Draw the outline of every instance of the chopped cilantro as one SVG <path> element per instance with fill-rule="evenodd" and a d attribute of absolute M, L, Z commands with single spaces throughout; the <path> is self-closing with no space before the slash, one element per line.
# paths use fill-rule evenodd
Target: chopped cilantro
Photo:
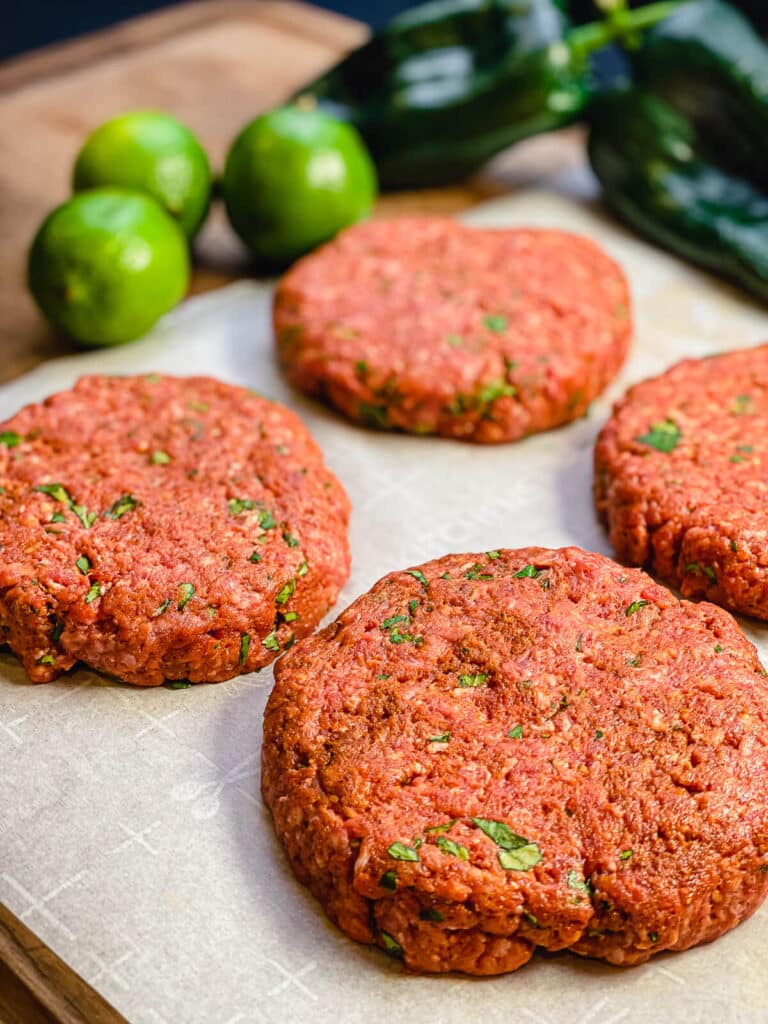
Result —
<path fill-rule="evenodd" d="M 506 316 L 502 315 L 494 315 L 488 314 L 483 319 L 483 325 L 489 330 L 495 333 L 501 333 L 507 328 L 508 320 Z"/>
<path fill-rule="evenodd" d="M 395 870 L 389 870 L 382 875 L 379 882 L 380 886 L 390 891 L 395 891 L 397 886 L 397 875 Z"/>
<path fill-rule="evenodd" d="M 102 593 L 102 588 L 100 582 L 96 582 L 91 585 L 85 599 L 85 603 L 89 604 L 96 600 Z"/>
<path fill-rule="evenodd" d="M 170 599 L 165 599 L 154 611 L 152 614 L 153 617 L 158 617 L 164 614 L 167 610 L 171 603 Z"/>
<path fill-rule="evenodd" d="M 658 942 L 659 937 L 657 932 L 651 931 L 648 934 L 648 938 L 650 942 L 654 944 Z"/>
<path fill-rule="evenodd" d="M 459 674 L 459 686 L 467 688 L 474 688 L 482 686 L 486 682 L 489 677 L 487 673 L 476 673 L 472 674 Z"/>
<path fill-rule="evenodd" d="M 451 576 L 449 572 L 446 572 L 440 575 L 440 579 L 449 580 L 451 579 Z"/>
<path fill-rule="evenodd" d="M 248 633 L 241 633 L 239 653 L 238 664 L 243 664 L 246 660 L 250 651 L 251 637 Z"/>
<path fill-rule="evenodd" d="M 456 824 L 458 819 L 453 819 L 447 822 L 425 828 L 424 833 L 443 833 L 447 832 Z"/>
<path fill-rule="evenodd" d="M 183 610 L 195 593 L 195 589 L 194 585 L 188 582 L 184 582 L 179 585 L 180 597 L 177 606 L 179 611 Z"/>
<path fill-rule="evenodd" d="M 595 732 L 595 739 L 601 739 L 604 737 L 604 733 L 602 729 L 597 729 Z"/>
<path fill-rule="evenodd" d="M 209 409 L 209 404 L 206 402 L 198 400 L 191 400 L 187 402 L 187 407 L 194 411 L 201 413 L 206 413 Z"/>
<path fill-rule="evenodd" d="M 723 649 L 722 644 L 721 646 L 719 643 L 715 645 L 714 649 L 715 653 L 721 653 Z"/>
<path fill-rule="evenodd" d="M 415 862 L 419 862 L 419 856 L 417 850 L 412 847 L 407 845 L 400 841 L 396 841 L 389 846 L 387 851 L 390 857 L 396 860 L 402 861 Z"/>
<path fill-rule="evenodd" d="M 51 519 L 51 523 L 65 523 L 66 519 L 65 515 L 57 509 L 53 513 Z"/>
<path fill-rule="evenodd" d="M 486 552 L 487 556 L 490 560 L 496 560 L 500 558 L 500 551 L 496 550 Z"/>
<path fill-rule="evenodd" d="M 51 643 L 56 643 L 60 638 L 64 630 L 64 624 L 57 621 L 55 624 L 50 636 Z"/>
<path fill-rule="evenodd" d="M 527 843 L 520 847 L 512 850 L 500 849 L 498 853 L 498 861 L 504 870 L 529 871 L 543 859 L 538 843 Z"/>
<path fill-rule="evenodd" d="M 298 567 L 296 573 L 297 577 L 302 577 L 306 575 L 308 571 L 308 565 L 307 561 L 302 561 Z"/>
<path fill-rule="evenodd" d="M 442 852 L 455 857 L 464 861 L 469 861 L 469 852 L 466 847 L 449 839 L 443 835 L 439 835 L 436 841 L 438 847 Z"/>
<path fill-rule="evenodd" d="M 276 637 L 276 629 L 274 629 L 262 640 L 262 644 L 267 650 L 276 651 L 280 649 L 279 643 Z"/>
<path fill-rule="evenodd" d="M 736 540 L 732 540 L 730 544 L 730 547 L 731 551 L 735 553 L 738 552 L 738 545 Z"/>
<path fill-rule="evenodd" d="M 399 614 L 387 618 L 381 623 L 380 628 L 381 630 L 385 631 L 391 628 L 400 622 L 404 622 L 409 619 L 406 615 Z"/>
<path fill-rule="evenodd" d="M 123 515 L 137 507 L 139 503 L 131 494 L 124 494 L 114 502 L 108 511 L 103 514 L 105 518 L 116 520 L 122 517 Z"/>
<path fill-rule="evenodd" d="M 231 498 L 227 503 L 231 515 L 238 515 L 244 511 L 253 509 L 257 506 L 253 500 L 249 499 Z"/>
<path fill-rule="evenodd" d="M 153 465 L 163 465 L 171 463 L 171 456 L 166 452 L 162 450 L 154 450 L 150 457 L 150 463 Z"/>
<path fill-rule="evenodd" d="M 288 611 L 283 614 L 283 620 L 287 623 L 297 620 L 299 618 L 299 614 L 295 611 Z"/>
<path fill-rule="evenodd" d="M 384 949 L 388 954 L 394 957 L 401 958 L 403 957 L 404 953 L 402 946 L 387 932 L 381 931 L 380 935 Z"/>
<path fill-rule="evenodd" d="M 670 453 L 676 448 L 681 436 L 681 431 L 674 421 L 668 418 L 652 425 L 648 433 L 634 438 L 639 442 L 647 445 L 662 453 Z"/>
<path fill-rule="evenodd" d="M 22 438 L 18 433 L 11 431 L 0 432 L 0 444 L 10 448 L 18 446 L 21 442 Z"/>
<path fill-rule="evenodd" d="M 78 569 L 82 575 L 87 575 L 91 567 L 91 564 L 89 560 L 85 555 L 80 555 L 76 560 L 75 564 Z"/>
<path fill-rule="evenodd" d="M 448 334 L 445 338 L 446 343 L 450 346 L 456 348 L 460 347 L 463 343 L 463 339 L 460 335 L 454 334 Z"/>
<path fill-rule="evenodd" d="M 710 566 L 703 566 L 698 563 L 688 563 L 685 567 L 685 572 L 696 575 L 705 575 L 713 582 L 717 583 L 717 578 L 715 570 Z"/>
<path fill-rule="evenodd" d="M 472 822 L 486 834 L 499 848 L 498 859 L 500 864 L 505 870 L 528 871 L 539 863 L 542 857 L 538 844 L 513 832 L 505 823 L 495 820 L 472 817 Z"/>
<path fill-rule="evenodd" d="M 361 401 L 358 405 L 358 414 L 361 421 L 366 425 L 370 427 L 381 429 L 385 428 L 388 424 L 388 414 L 386 406 L 381 406 Z"/>
<path fill-rule="evenodd" d="M 427 739 L 427 743 L 446 743 L 450 741 L 452 735 L 450 731 L 446 731 L 444 732 L 433 736 Z"/>
<path fill-rule="evenodd" d="M 642 599 L 633 602 L 625 608 L 625 616 L 629 617 L 637 612 L 642 608 L 648 605 L 649 601 Z"/>
<path fill-rule="evenodd" d="M 46 653 L 37 660 L 37 664 L 42 665 L 53 665 L 55 662 L 55 656 L 50 653 Z"/>
<path fill-rule="evenodd" d="M 575 647 L 575 649 L 578 653 L 582 651 L 583 640 L 584 636 L 583 634 L 579 634 Z"/>
<path fill-rule="evenodd" d="M 498 378 L 488 382 L 481 387 L 476 396 L 478 402 L 482 405 L 489 405 L 497 399 L 501 397 L 510 397 L 517 394 L 517 388 L 513 385 L 508 383 L 502 378 Z"/>
<path fill-rule="evenodd" d="M 83 505 L 73 504 L 70 507 L 80 521 L 83 526 L 87 529 L 91 528 L 97 517 L 97 512 L 89 512 Z"/>
<path fill-rule="evenodd" d="M 259 509 L 259 524 L 262 529 L 269 530 L 277 526 L 277 523 L 272 514 L 272 513 L 265 509 Z"/>
<path fill-rule="evenodd" d="M 468 571 L 464 573 L 464 578 L 471 580 L 491 580 L 494 578 L 492 574 L 482 572 L 483 566 L 479 563 L 475 563 Z"/>
<path fill-rule="evenodd" d="M 592 885 L 588 879 L 584 880 L 577 871 L 570 869 L 567 874 L 567 885 L 570 889 L 583 892 L 589 895 L 592 891 Z"/>
<path fill-rule="evenodd" d="M 46 494 L 61 503 L 72 506 L 72 499 L 67 490 L 61 483 L 52 483 L 36 486 L 34 491 Z"/>
<path fill-rule="evenodd" d="M 419 911 L 419 919 L 423 921 L 442 922 L 444 918 L 441 912 L 431 906 L 426 908 L 422 907 Z"/>
<path fill-rule="evenodd" d="M 390 632 L 389 639 L 392 644 L 400 644 L 406 642 L 415 644 L 416 646 L 420 646 L 423 642 L 423 636 L 415 636 L 409 633 L 402 634 L 397 626 Z"/>
<path fill-rule="evenodd" d="M 619 859 L 623 861 L 630 859 L 633 855 L 634 851 L 631 849 L 627 849 L 622 851 L 619 855 Z"/>
<path fill-rule="evenodd" d="M 356 375 L 361 381 L 364 380 L 368 373 L 369 368 L 367 362 L 364 360 L 360 360 L 355 363 L 355 371 Z"/>
<path fill-rule="evenodd" d="M 747 414 L 751 410 L 752 400 L 752 396 L 747 394 L 741 394 L 736 396 L 730 407 L 730 411 L 733 415 L 740 416 Z"/>
<path fill-rule="evenodd" d="M 261 561 L 263 557 L 255 549 L 248 557 L 248 561 L 252 563 L 257 563 Z"/>
<path fill-rule="evenodd" d="M 289 547 L 294 548 L 299 546 L 299 540 L 288 532 L 284 531 L 282 535 L 284 541 Z"/>
<path fill-rule="evenodd" d="M 531 563 L 522 568 L 516 573 L 514 574 L 514 578 L 530 578 L 535 579 L 541 574 L 541 570 L 536 569 Z"/>
<path fill-rule="evenodd" d="M 425 576 L 421 570 L 415 569 L 417 570 L 407 570 L 406 574 L 410 575 L 416 579 L 425 589 L 429 587 L 429 583 Z"/>
<path fill-rule="evenodd" d="M 174 680 L 172 681 L 167 681 L 162 685 L 166 688 L 173 690 L 178 690 L 191 688 L 193 684 L 188 680 Z"/>
<path fill-rule="evenodd" d="M 523 729 L 521 724 L 516 724 L 512 729 L 508 731 L 507 736 L 511 739 L 519 739 L 523 737 Z"/>
<path fill-rule="evenodd" d="M 411 618 L 414 616 L 418 608 L 419 604 L 418 600 L 414 599 L 409 602 L 408 606 L 409 610 L 409 614 Z"/>
<path fill-rule="evenodd" d="M 637 655 L 627 656 L 626 660 L 626 664 L 632 667 L 636 668 L 640 666 L 642 662 L 642 655 L 638 654 Z"/>
<path fill-rule="evenodd" d="M 383 672 L 377 674 L 377 680 L 382 680 L 382 681 L 390 678 L 391 673 L 383 673 Z"/>
<path fill-rule="evenodd" d="M 293 594 L 295 593 L 296 587 L 296 583 L 294 579 L 291 579 L 284 585 L 278 594 L 275 599 L 277 604 L 281 605 L 285 605 Z"/>

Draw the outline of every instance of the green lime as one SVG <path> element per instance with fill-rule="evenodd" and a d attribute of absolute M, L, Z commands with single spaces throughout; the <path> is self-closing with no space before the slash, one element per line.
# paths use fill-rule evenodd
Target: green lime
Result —
<path fill-rule="evenodd" d="M 29 252 L 28 281 L 32 295 L 49 321 L 63 332 L 88 345 L 114 345 L 139 337 L 183 298 L 189 282 L 189 258 L 187 242 L 179 226 L 156 201 L 142 193 L 110 188 L 80 193 L 50 213 L 39 228 Z"/>
<path fill-rule="evenodd" d="M 114 186 L 135 189 L 149 193 L 177 219 L 188 238 L 192 239 L 201 227 L 209 207 L 211 192 L 211 173 L 206 153 L 192 132 L 171 116 L 156 112 L 134 112 L 119 116 L 103 124 L 91 134 L 77 156 L 73 173 L 73 187 L 75 192 L 93 188 Z"/>
<path fill-rule="evenodd" d="M 369 215 L 376 193 L 376 178 L 372 160 L 355 128 L 314 109 L 290 106 L 262 115 L 248 124 L 234 141 L 227 158 L 222 185 L 223 194 L 231 225 L 258 259 L 270 266 L 282 266 L 335 235 L 340 229 Z"/>

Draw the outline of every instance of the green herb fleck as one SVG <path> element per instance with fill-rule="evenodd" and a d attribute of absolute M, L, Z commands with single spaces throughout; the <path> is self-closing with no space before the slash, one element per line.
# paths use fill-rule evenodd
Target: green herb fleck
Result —
<path fill-rule="evenodd" d="M 721 646 L 719 643 L 714 646 L 715 653 L 721 653 L 723 649 L 722 644 Z"/>
<path fill-rule="evenodd" d="M 50 653 L 46 653 L 37 660 L 37 664 L 42 665 L 53 665 L 55 662 L 55 656 Z"/>
<path fill-rule="evenodd" d="M 181 595 L 177 605 L 179 611 L 183 610 L 195 593 L 195 589 L 194 585 L 188 582 L 184 582 L 178 586 Z"/>
<path fill-rule="evenodd" d="M 395 627 L 389 634 L 389 641 L 394 644 L 399 644 L 407 642 L 420 646 L 423 642 L 423 636 L 415 635 L 408 633 L 404 634 L 400 632 L 399 627 Z"/>
<path fill-rule="evenodd" d="M 489 330 L 495 333 L 501 333 L 507 328 L 508 320 L 506 316 L 502 315 L 486 315 L 483 319 L 484 326 Z"/>
<path fill-rule="evenodd" d="M 466 847 L 449 839 L 441 834 L 437 839 L 437 846 L 442 852 L 455 857 L 463 861 L 469 861 L 469 852 Z"/>
<path fill-rule="evenodd" d="M 426 590 L 429 586 L 429 583 L 425 576 L 421 570 L 416 569 L 414 570 L 407 570 L 406 574 L 413 576 Z"/>
<path fill-rule="evenodd" d="M 191 688 L 193 684 L 187 680 L 174 680 L 163 683 L 163 687 L 173 690 L 178 690 Z"/>
<path fill-rule="evenodd" d="M 276 629 L 274 629 L 262 640 L 262 644 L 267 650 L 276 651 L 280 649 L 279 643 L 276 636 Z"/>
<path fill-rule="evenodd" d="M 704 575 L 716 584 L 717 578 L 715 570 L 710 566 L 703 566 L 695 562 L 693 563 L 688 563 L 685 567 L 685 572 L 696 575 Z"/>
<path fill-rule="evenodd" d="M 191 400 L 187 402 L 187 407 L 194 411 L 201 413 L 207 412 L 209 408 L 209 404 L 206 402 L 198 400 Z"/>
<path fill-rule="evenodd" d="M 517 394 L 517 388 L 513 385 L 507 383 L 502 377 L 488 382 L 477 392 L 477 401 L 482 405 L 488 405 L 502 397 L 511 397 Z"/>
<path fill-rule="evenodd" d="M 627 849 L 622 851 L 619 855 L 619 859 L 623 861 L 630 859 L 633 855 L 634 851 L 631 849 Z"/>
<path fill-rule="evenodd" d="M 390 857 L 396 860 L 402 861 L 415 862 L 419 862 L 419 856 L 417 850 L 407 845 L 400 841 L 396 841 L 389 846 L 387 851 Z"/>
<path fill-rule="evenodd" d="M 85 599 L 85 603 L 89 604 L 96 600 L 102 593 L 102 588 L 100 582 L 96 582 L 91 585 Z"/>
<path fill-rule="evenodd" d="M 496 550 L 486 552 L 487 556 L 490 560 L 496 560 L 500 558 L 500 551 Z"/>
<path fill-rule="evenodd" d="M 395 891 L 397 886 L 397 875 L 395 870 L 389 870 L 382 875 L 380 879 L 379 884 L 381 887 L 390 891 Z"/>
<path fill-rule="evenodd" d="M 423 921 L 442 922 L 444 918 L 441 912 L 431 906 L 426 908 L 422 907 L 419 911 L 419 919 Z"/>
<path fill-rule="evenodd" d="M 402 946 L 387 932 L 381 931 L 380 935 L 384 949 L 388 954 L 394 957 L 401 958 L 403 957 L 404 953 Z"/>
<path fill-rule="evenodd" d="M 288 532 L 283 532 L 282 536 L 284 541 L 289 547 L 294 548 L 299 546 L 299 540 Z"/>
<path fill-rule="evenodd" d="M 380 429 L 386 428 L 388 424 L 388 414 L 386 406 L 375 405 L 367 402 L 360 402 L 358 405 L 358 414 L 361 421 L 367 426 Z"/>
<path fill-rule="evenodd" d="M 604 733 L 602 729 L 597 729 L 595 732 L 595 739 L 601 739 L 604 737 Z"/>
<path fill-rule="evenodd" d="M 384 619 L 379 628 L 383 631 L 390 629 L 398 623 L 408 621 L 408 616 L 399 614 Z"/>
<path fill-rule="evenodd" d="M 368 373 L 369 368 L 367 362 L 363 360 L 355 362 L 355 373 L 359 380 L 364 380 Z"/>
<path fill-rule="evenodd" d="M 634 438 L 639 442 L 647 445 L 663 453 L 670 453 L 676 448 L 681 436 L 681 431 L 674 421 L 668 418 L 660 422 L 653 424 L 648 433 Z"/>
<path fill-rule="evenodd" d="M 302 561 L 298 567 L 296 573 L 297 577 L 302 577 L 306 575 L 308 571 L 308 564 L 306 561 Z"/>
<path fill-rule="evenodd" d="M 492 574 L 486 573 L 482 571 L 484 567 L 479 563 L 475 563 L 468 571 L 464 573 L 465 578 L 471 580 L 491 580 L 494 578 Z"/>
<path fill-rule="evenodd" d="M 473 817 L 472 822 L 485 833 L 500 849 L 498 856 L 499 862 L 505 870 L 528 871 L 541 861 L 542 855 L 538 844 L 513 832 L 505 823 L 493 820 Z"/>
<path fill-rule="evenodd" d="M 456 348 L 461 347 L 463 343 L 463 339 L 460 335 L 454 334 L 448 334 L 445 338 L 446 343 L 450 346 Z"/>
<path fill-rule="evenodd" d="M 139 503 L 131 494 L 124 494 L 114 502 L 108 511 L 103 514 L 105 518 L 116 520 L 122 517 L 123 515 L 137 507 Z"/>
<path fill-rule="evenodd" d="M 516 724 L 512 729 L 508 731 L 507 736 L 511 739 L 519 739 L 523 737 L 523 728 L 521 724 Z"/>
<path fill-rule="evenodd" d="M 588 894 L 592 893 L 592 886 L 589 880 L 582 879 L 581 875 L 576 871 L 572 869 L 567 872 L 567 882 L 568 888 Z"/>
<path fill-rule="evenodd" d="M 419 604 L 418 600 L 414 599 L 409 602 L 408 606 L 409 610 L 409 614 L 411 618 L 414 616 L 418 608 Z"/>
<path fill-rule="evenodd" d="M 248 561 L 252 563 L 257 563 L 261 561 L 262 557 L 256 549 L 248 557 Z"/>
<path fill-rule="evenodd" d="M 578 653 L 582 651 L 583 640 L 584 636 L 583 634 L 579 634 L 575 647 L 575 649 Z"/>
<path fill-rule="evenodd" d="M 650 942 L 654 944 L 658 942 L 659 937 L 657 932 L 650 931 L 652 932 L 648 932 L 648 938 Z"/>
<path fill-rule="evenodd" d="M 648 606 L 649 601 L 642 599 L 633 602 L 625 608 L 625 616 L 629 617 L 637 612 L 642 608 Z"/>
<path fill-rule="evenodd" d="M 167 610 L 171 603 L 170 599 L 165 599 L 154 611 L 152 614 L 153 617 L 158 617 L 164 614 Z"/>
<path fill-rule="evenodd" d="M 51 523 L 65 523 L 66 519 L 65 515 L 57 509 L 53 513 L 51 519 Z"/>
<path fill-rule="evenodd" d="M 736 540 L 732 540 L 730 544 L 730 548 L 732 552 L 737 553 L 738 551 L 738 545 Z"/>
<path fill-rule="evenodd" d="M 427 827 L 424 830 L 425 833 L 443 833 L 447 832 L 456 824 L 458 819 L 452 819 L 450 821 L 436 825 Z"/>
<path fill-rule="evenodd" d="M 427 739 L 426 743 L 446 743 L 450 741 L 452 735 L 450 731 L 447 731 L 440 734 L 435 735 Z"/>
<path fill-rule="evenodd" d="M 46 494 L 61 503 L 71 506 L 73 501 L 66 488 L 61 483 L 52 483 L 34 487 L 34 491 Z"/>
<path fill-rule="evenodd" d="M 636 668 L 641 666 L 642 660 L 642 654 L 636 654 L 638 655 L 627 656 L 626 660 L 626 664 L 632 667 Z"/>
<path fill-rule="evenodd" d="M 259 524 L 262 529 L 269 530 L 277 526 L 277 523 L 272 514 L 272 513 L 265 509 L 259 509 Z"/>
<path fill-rule="evenodd" d="M 249 653 L 251 642 L 251 636 L 247 633 L 243 633 L 241 634 L 238 664 L 242 665 L 246 660 Z"/>
<path fill-rule="evenodd" d="M 472 674 L 459 674 L 459 686 L 466 688 L 474 688 L 482 686 L 487 681 L 489 677 L 487 673 L 476 673 Z"/>
<path fill-rule="evenodd" d="M 740 416 L 747 414 L 750 411 L 752 402 L 752 396 L 747 394 L 740 394 L 734 399 L 730 407 L 730 411 L 733 415 Z"/>
<path fill-rule="evenodd" d="M 277 604 L 284 606 L 295 592 L 296 588 L 296 583 L 294 579 L 291 579 L 284 585 L 278 594 L 275 599 Z"/>
<path fill-rule="evenodd" d="M 21 442 L 22 438 L 18 433 L 11 431 L 0 432 L 0 444 L 10 448 L 18 446 Z"/>
<path fill-rule="evenodd" d="M 55 624 L 50 636 L 50 639 L 52 643 L 58 642 L 64 630 L 64 624 L 57 621 Z"/>
<path fill-rule="evenodd" d="M 541 574 L 541 570 L 536 569 L 531 563 L 522 568 L 516 573 L 514 574 L 514 578 L 530 578 L 535 579 Z"/>
<path fill-rule="evenodd" d="M 154 450 L 150 457 L 150 463 L 153 465 L 165 465 L 171 463 L 171 456 L 166 452 L 162 450 Z"/>
<path fill-rule="evenodd" d="M 389 679 L 391 674 L 389 673 L 385 673 L 381 672 L 383 673 L 378 673 L 376 677 L 378 681 L 379 680 L 384 680 Z"/>
<path fill-rule="evenodd" d="M 444 572 L 444 573 L 440 575 L 440 579 L 449 580 L 451 579 L 451 574 L 448 572 Z"/>
<path fill-rule="evenodd" d="M 299 614 L 295 611 L 288 611 L 283 614 L 283 620 L 288 623 L 295 621 L 299 618 Z"/>
<path fill-rule="evenodd" d="M 85 555 L 81 555 L 76 560 L 75 564 L 82 575 L 87 575 L 91 568 L 91 564 L 89 560 Z"/>

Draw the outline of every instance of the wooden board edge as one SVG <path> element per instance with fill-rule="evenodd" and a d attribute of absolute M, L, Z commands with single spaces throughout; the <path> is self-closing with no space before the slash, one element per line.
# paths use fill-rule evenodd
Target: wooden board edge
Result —
<path fill-rule="evenodd" d="M 0 1020 L 8 1019 L 8 1024 L 39 1024 L 127 1024 L 126 1020 L 100 995 L 44 944 L 4 906 L 0 905 Z"/>
<path fill-rule="evenodd" d="M 0 95 L 116 56 L 144 46 L 155 45 L 165 39 L 226 18 L 259 18 L 304 36 L 344 49 L 351 48 L 364 40 L 367 30 L 363 24 L 339 14 L 312 6 L 299 0 L 188 0 L 183 3 L 121 22 L 113 26 L 71 40 L 53 44 L 7 60 L 0 65 Z"/>

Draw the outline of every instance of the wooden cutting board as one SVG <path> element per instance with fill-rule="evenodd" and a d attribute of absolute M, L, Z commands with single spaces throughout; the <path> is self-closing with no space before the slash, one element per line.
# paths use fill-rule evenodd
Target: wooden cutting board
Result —
<path fill-rule="evenodd" d="M 229 143 L 242 125 L 261 111 L 275 105 L 366 37 L 367 29 L 359 23 L 292 0 L 203 0 L 174 7 L 96 34 L 9 61 L 0 67 L 0 131 L 6 156 L 0 165 L 0 351 L 0 381 L 12 379 L 44 360 L 72 351 L 71 344 L 51 331 L 33 305 L 24 285 L 27 247 L 44 214 L 69 196 L 69 178 L 74 157 L 88 132 L 110 116 L 132 109 L 161 109 L 176 115 L 200 137 L 216 168 L 220 168 Z M 31 930 L 0 905 L 0 1023 L 114 1024 L 123 1019 L 36 937 Z M 410 212 L 456 213 L 500 191 L 537 181 L 540 176 L 581 163 L 582 157 L 577 134 L 533 140 L 496 164 L 493 173 L 456 188 L 387 195 L 377 203 L 376 215 Z M 192 292 L 204 291 L 249 273 L 246 255 L 217 208 L 196 245 Z M 29 923 L 34 927 L 34 907 L 30 908 Z"/>

